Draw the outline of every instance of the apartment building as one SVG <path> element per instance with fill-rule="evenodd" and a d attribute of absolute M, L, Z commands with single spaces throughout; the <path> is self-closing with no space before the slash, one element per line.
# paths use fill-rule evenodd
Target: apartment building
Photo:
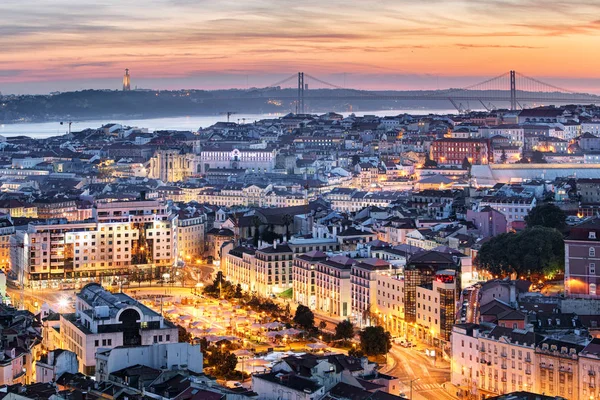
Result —
<path fill-rule="evenodd" d="M 112 294 L 96 283 L 89 283 L 76 296 L 75 313 L 60 315 L 60 339 L 62 347 L 75 353 L 79 361 L 79 371 L 88 375 L 94 375 L 96 362 L 96 351 L 100 348 L 106 349 L 122 346 L 133 346 L 172 343 L 178 343 L 178 330 L 176 326 L 170 323 L 157 313 L 123 293 Z"/>
<path fill-rule="evenodd" d="M 321 251 L 313 250 L 307 253 L 296 256 L 293 261 L 293 266 L 292 270 L 293 274 L 293 291 L 294 301 L 298 304 L 304 305 L 312 309 L 316 309 L 316 292 L 315 271 L 317 263 L 327 259 L 327 255 Z"/>
<path fill-rule="evenodd" d="M 578 297 L 596 299 L 600 298 L 598 287 L 600 283 L 600 219 L 594 218 L 572 227 L 569 235 L 565 241 L 565 273 L 564 277 L 565 287 L 565 294 L 570 297 Z"/>
<path fill-rule="evenodd" d="M 239 246 L 230 250 L 224 257 L 224 270 L 225 276 L 231 283 L 240 284 L 244 291 L 252 292 L 256 291 L 256 272 L 255 249 Z"/>
<path fill-rule="evenodd" d="M 206 214 L 202 213 L 195 209 L 186 209 L 179 212 L 177 228 L 177 241 L 179 258 L 189 264 L 199 263 L 204 256 L 205 248 L 205 238 Z"/>
<path fill-rule="evenodd" d="M 329 316 L 341 319 L 348 319 L 351 315 L 352 310 L 351 273 L 351 268 L 357 261 L 341 255 L 337 255 L 320 261 L 316 264 L 314 271 L 315 291 L 315 307 L 318 312 L 328 314 Z"/>
<path fill-rule="evenodd" d="M 244 290 L 257 293 L 264 296 L 268 296 L 272 294 L 277 294 L 292 288 L 293 276 L 293 250 L 285 243 L 274 243 L 273 245 L 254 250 L 248 248 L 238 247 L 231 250 L 224 256 L 225 269 L 225 273 L 227 277 L 232 283 L 241 285 Z"/>
<path fill-rule="evenodd" d="M 442 165 L 461 165 L 466 158 L 472 165 L 488 164 L 490 162 L 491 154 L 489 140 L 485 139 L 471 139 L 449 138 L 432 141 L 430 151 L 430 158 Z"/>
<path fill-rule="evenodd" d="M 490 332 L 480 332 L 479 337 L 479 363 L 480 361 L 478 388 L 479 393 L 486 396 L 503 394 L 518 391 L 533 391 L 537 377 L 534 365 L 535 359 L 536 335 L 532 332 L 496 326 Z"/>
<path fill-rule="evenodd" d="M 374 258 L 370 259 L 365 259 L 352 265 L 350 273 L 352 302 L 352 315 L 359 326 L 367 326 L 373 323 L 376 311 L 375 303 L 377 295 L 377 287 L 376 283 L 378 275 L 384 271 L 388 271 L 392 268 L 391 264 L 383 260 Z"/>
<path fill-rule="evenodd" d="M 457 297 L 459 289 L 457 274 L 457 270 L 441 270 L 437 271 L 432 282 L 417 287 L 416 290 L 417 299 L 416 303 L 416 322 L 425 332 L 429 333 L 432 344 L 436 340 L 449 341 L 455 318 Z"/>
<path fill-rule="evenodd" d="M 585 346 L 554 339 L 550 338 L 546 338 L 537 344 L 535 351 L 535 359 L 536 377 L 533 392 L 540 393 L 544 393 L 551 396 L 558 396 L 569 399 L 579 399 L 578 389 L 581 384 L 581 379 L 579 373 L 579 353 L 583 350 Z M 587 397 L 580 397 L 584 399 Z"/>
<path fill-rule="evenodd" d="M 34 287 L 44 285 L 49 281 L 59 282 L 68 279 L 94 280 L 100 277 L 109 281 L 116 277 L 124 278 L 130 274 L 130 265 L 138 265 L 141 270 L 157 271 L 173 265 L 177 258 L 177 228 L 178 216 L 167 212 L 166 208 L 157 201 L 133 201 L 133 202 L 96 203 L 94 210 L 95 221 L 85 222 L 69 222 L 41 224 L 29 223 L 27 230 L 17 232 L 11 240 L 11 261 L 12 267 L 25 283 L 31 282 Z"/>
<path fill-rule="evenodd" d="M 8 215 L 6 216 L 0 217 L 0 268 L 5 269 L 10 269 L 11 265 L 11 250 L 10 252 L 11 239 L 15 232 L 15 228 L 10 217 Z"/>
<path fill-rule="evenodd" d="M 394 191 L 379 191 L 375 192 L 359 191 L 355 189 L 343 188 L 335 188 L 324 197 L 331 203 L 332 210 L 347 212 L 355 212 L 369 206 L 386 207 L 398 200 L 406 198 L 406 192 Z"/>
<path fill-rule="evenodd" d="M 536 206 L 537 202 L 536 198 L 532 196 L 528 197 L 512 196 L 484 196 L 479 205 L 479 211 L 484 210 L 487 206 L 502 213 L 505 217 L 509 226 L 512 226 L 515 222 L 523 224 L 526 217 L 530 210 Z"/>
<path fill-rule="evenodd" d="M 599 384 L 600 384 L 598 376 L 600 376 L 600 339 L 594 338 L 589 342 L 579 354 L 579 368 L 578 372 L 579 376 L 579 381 L 575 381 L 579 383 L 579 400 L 597 399 L 600 393 Z"/>
<path fill-rule="evenodd" d="M 401 335 L 406 336 L 406 327 L 404 323 L 404 277 L 399 269 L 394 268 L 389 271 L 383 271 L 377 275 L 376 286 L 376 310 L 384 321 L 381 321 L 388 331 L 395 335 Z"/>
<path fill-rule="evenodd" d="M 451 368 L 451 382 L 459 388 L 459 395 L 469 396 L 476 396 L 479 377 L 479 345 L 478 338 L 481 327 L 475 324 L 468 323 L 466 324 L 457 324 L 452 327 L 451 344 L 452 351 Z"/>

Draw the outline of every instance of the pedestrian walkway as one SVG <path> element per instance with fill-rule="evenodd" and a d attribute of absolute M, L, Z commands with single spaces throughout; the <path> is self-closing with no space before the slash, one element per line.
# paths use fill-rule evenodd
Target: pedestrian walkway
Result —
<path fill-rule="evenodd" d="M 442 384 L 438 383 L 427 383 L 423 384 L 413 384 L 413 391 L 417 392 L 421 392 L 426 391 L 435 390 L 443 388 Z"/>

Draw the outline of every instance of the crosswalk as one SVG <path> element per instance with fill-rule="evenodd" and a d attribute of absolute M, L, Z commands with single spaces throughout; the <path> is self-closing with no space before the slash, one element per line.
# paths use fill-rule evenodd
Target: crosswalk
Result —
<path fill-rule="evenodd" d="M 417 392 L 417 393 L 421 391 L 428 391 L 432 390 L 441 389 L 442 388 L 442 384 L 438 383 L 432 383 L 428 384 L 413 384 L 413 391 Z"/>

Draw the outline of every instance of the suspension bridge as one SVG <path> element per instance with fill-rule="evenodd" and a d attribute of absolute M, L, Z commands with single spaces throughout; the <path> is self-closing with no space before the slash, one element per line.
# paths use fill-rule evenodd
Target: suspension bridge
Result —
<path fill-rule="evenodd" d="M 241 95 L 238 99 L 270 99 L 295 103 L 297 113 L 305 113 L 306 105 L 312 100 L 328 100 L 359 101 L 370 100 L 411 101 L 448 101 L 460 112 L 468 108 L 469 102 L 479 103 L 488 111 L 496 108 L 499 103 L 508 104 L 511 110 L 517 110 L 533 105 L 566 104 L 600 104 L 600 96 L 586 93 L 579 93 L 550 84 L 514 71 L 510 71 L 503 74 L 463 88 L 455 88 L 440 90 L 402 91 L 372 91 L 355 89 L 339 86 L 302 72 L 295 74 L 261 89 L 250 90 Z"/>

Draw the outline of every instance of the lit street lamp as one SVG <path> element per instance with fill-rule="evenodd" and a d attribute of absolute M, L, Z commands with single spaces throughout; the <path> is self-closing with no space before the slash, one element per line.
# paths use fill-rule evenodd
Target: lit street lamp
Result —
<path fill-rule="evenodd" d="M 420 379 L 420 377 L 418 377 L 410 381 L 410 399 L 412 400 L 413 398 L 413 382 L 414 382 Z"/>

